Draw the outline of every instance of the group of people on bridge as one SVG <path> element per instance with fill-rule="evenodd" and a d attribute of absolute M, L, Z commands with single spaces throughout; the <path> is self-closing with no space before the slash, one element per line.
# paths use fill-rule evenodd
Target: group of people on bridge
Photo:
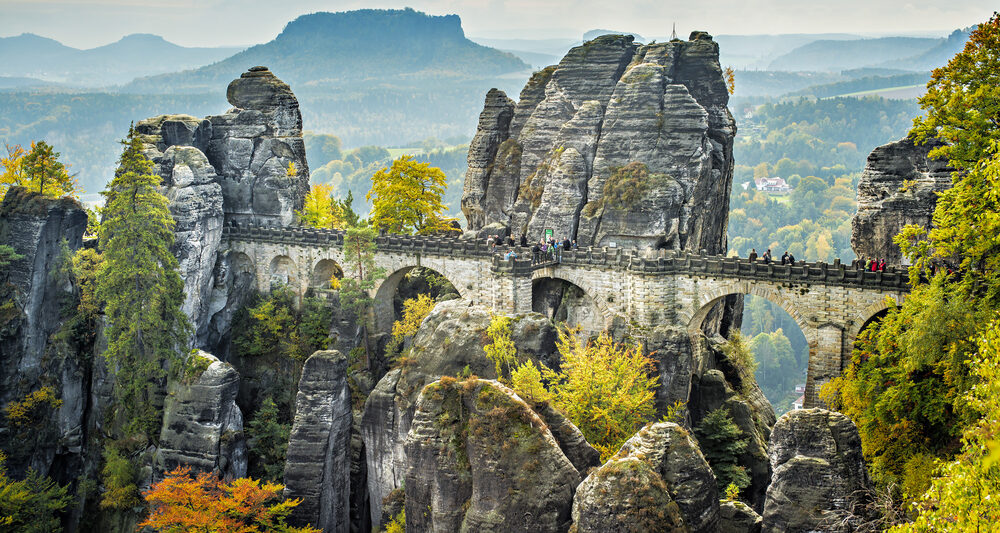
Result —
<path fill-rule="evenodd" d="M 500 254 L 505 246 L 506 250 L 503 254 L 503 259 L 508 261 L 530 252 L 531 264 L 541 264 L 547 262 L 561 262 L 563 250 L 570 249 L 577 250 L 578 246 L 576 240 L 570 239 L 568 236 L 561 240 L 556 240 L 551 234 L 547 240 L 543 237 L 531 245 L 529 251 L 524 250 L 529 248 L 527 234 L 522 234 L 519 240 L 515 240 L 512 234 L 502 239 L 499 235 L 490 235 L 487 239 L 487 244 L 492 254 Z M 522 254 L 517 253 L 519 248 Z"/>
<path fill-rule="evenodd" d="M 886 267 L 886 263 L 884 259 L 874 258 L 876 259 L 868 258 L 863 256 L 854 261 L 854 265 L 856 269 L 873 272 L 880 272 L 884 271 Z"/>
<path fill-rule="evenodd" d="M 780 259 L 780 265 L 793 265 L 795 262 L 795 257 L 786 250 Z M 760 258 L 764 264 L 770 264 L 774 262 L 770 249 L 767 249 L 765 253 Z M 756 262 L 758 258 L 758 255 L 754 247 L 752 248 L 748 258 L 751 263 Z"/>

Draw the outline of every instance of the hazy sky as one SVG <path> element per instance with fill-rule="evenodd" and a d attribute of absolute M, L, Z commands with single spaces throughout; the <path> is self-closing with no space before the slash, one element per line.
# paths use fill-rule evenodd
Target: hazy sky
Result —
<path fill-rule="evenodd" d="M 666 36 L 675 21 L 682 37 L 695 28 L 715 34 L 808 33 L 836 32 L 889 34 L 936 31 L 941 33 L 987 20 L 997 6 L 985 0 L 716 0 L 709 2 L 686 0 L 421 0 L 368 2 L 347 0 L 0 0 L 0 37 L 29 32 L 55 38 L 69 45 L 84 48 L 110 43 L 129 33 L 154 33 L 185 46 L 245 45 L 266 42 L 276 36 L 286 23 L 299 15 L 319 11 L 342 11 L 369 7 L 386 8 L 410 7 L 432 14 L 459 14 L 468 36 L 537 38 L 552 37 L 578 38 L 586 30 L 598 28 L 635 32 L 647 36 Z"/>

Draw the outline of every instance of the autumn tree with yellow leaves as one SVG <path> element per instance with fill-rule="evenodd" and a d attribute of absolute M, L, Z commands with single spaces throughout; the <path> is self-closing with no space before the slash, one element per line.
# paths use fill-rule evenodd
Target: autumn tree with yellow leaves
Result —
<path fill-rule="evenodd" d="M 428 234 L 445 231 L 454 231 L 452 223 L 455 219 L 445 217 L 446 208 L 442 200 L 447 185 L 446 176 L 440 169 L 417 161 L 409 156 L 402 156 L 391 163 L 391 167 L 381 169 L 372 176 L 372 186 L 366 197 L 373 205 L 370 217 L 370 222 L 374 228 L 400 234 Z"/>

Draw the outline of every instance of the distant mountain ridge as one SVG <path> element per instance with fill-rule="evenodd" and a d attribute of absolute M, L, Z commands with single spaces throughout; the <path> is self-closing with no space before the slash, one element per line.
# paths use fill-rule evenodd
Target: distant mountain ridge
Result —
<path fill-rule="evenodd" d="M 769 66 L 769 70 L 788 71 L 837 71 L 883 64 L 891 60 L 917 55 L 925 52 L 940 43 L 940 39 L 905 37 L 886 37 L 886 38 L 839 41 L 819 40 L 799 47 L 773 60 Z"/>
<path fill-rule="evenodd" d="M 0 55 L 5 59 L 0 65 L 0 77 L 29 78 L 78 86 L 102 87 L 126 83 L 137 77 L 193 68 L 217 61 L 238 52 L 240 48 L 227 47 L 213 48 L 188 48 L 167 41 L 160 36 L 148 34 L 132 34 L 112 43 L 94 48 L 82 50 L 64 45 L 56 40 L 28 33 L 0 39 Z"/>
<path fill-rule="evenodd" d="M 133 92 L 149 92 L 154 89 L 187 92 L 215 90 L 253 65 L 265 65 L 298 92 L 306 87 L 342 85 L 365 80 L 380 82 L 413 82 L 422 78 L 435 84 L 456 77 L 480 78 L 500 76 L 530 69 L 529 65 L 514 55 L 477 44 L 466 38 L 458 15 L 432 16 L 408 8 L 403 10 L 380 10 L 370 9 L 333 13 L 323 12 L 301 16 L 289 23 L 273 41 L 251 47 L 220 62 L 191 71 L 163 75 L 137 80 L 124 89 Z"/>

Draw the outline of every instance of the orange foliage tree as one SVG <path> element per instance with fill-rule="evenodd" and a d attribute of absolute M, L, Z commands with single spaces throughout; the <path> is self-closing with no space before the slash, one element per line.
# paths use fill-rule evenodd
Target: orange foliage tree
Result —
<path fill-rule="evenodd" d="M 247 533 L 264 532 L 287 533 L 320 533 L 320 530 L 308 526 L 299 528 L 287 525 L 284 520 L 302 500 L 282 500 L 283 485 L 243 478 L 224 483 L 211 473 L 192 474 L 189 467 L 178 467 L 169 473 L 164 480 L 154 485 L 143 495 L 151 508 L 150 515 L 139 526 L 166 533 L 194 532 L 217 533 Z"/>

